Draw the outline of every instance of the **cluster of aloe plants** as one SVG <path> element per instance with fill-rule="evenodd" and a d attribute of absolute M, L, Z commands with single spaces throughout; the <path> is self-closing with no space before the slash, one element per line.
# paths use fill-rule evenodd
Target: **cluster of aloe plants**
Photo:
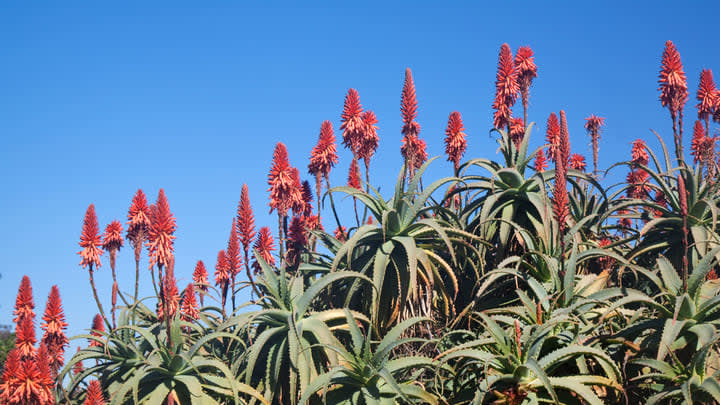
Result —
<path fill-rule="evenodd" d="M 683 110 L 688 96 L 685 74 L 672 42 L 666 44 L 659 84 L 662 104 L 670 109 L 675 149 L 673 157 L 658 135 L 662 150 L 656 154 L 641 140 L 635 141 L 629 158 L 602 173 L 597 168 L 597 148 L 603 117 L 589 116 L 586 127 L 593 144 L 593 172 L 588 174 L 583 156 L 571 153 L 569 130 L 564 111 L 547 119 L 546 143 L 533 151 L 529 147 L 534 124 L 527 124 L 529 89 L 537 71 L 530 48 L 520 47 L 514 60 L 507 44 L 501 48 L 496 87 L 494 128 L 502 159 L 474 158 L 462 161 L 467 142 L 459 112 L 451 113 L 446 134 L 446 152 L 454 167 L 452 175 L 432 182 L 423 177 L 436 158 L 428 158 L 416 119 L 415 87 L 408 69 L 402 96 L 404 162 L 391 195 L 382 195 L 371 185 L 370 163 L 378 143 L 375 113 L 362 110 L 357 91 L 349 90 L 342 115 L 343 144 L 353 152 L 348 185 L 331 188 L 329 171 L 339 162 L 331 123 L 325 121 L 308 165 L 316 190 L 290 165 L 284 144 L 277 145 L 269 178 L 271 209 L 277 212 L 278 255 L 270 227 L 256 228 L 245 186 L 226 250 L 219 251 L 213 286 L 203 262 L 198 262 L 191 283 L 181 293 L 176 286 L 173 247 L 175 222 L 162 189 L 155 204 L 148 205 L 141 190 L 132 201 L 126 237 L 135 249 L 136 278 L 143 246 L 148 247 L 155 296 L 143 298 L 122 291 L 115 280 L 115 255 L 123 243 L 121 223 L 112 223 L 101 238 L 92 205 L 86 214 L 81 241 L 82 266 L 88 266 L 91 286 L 104 249 L 109 252 L 114 284 L 109 317 L 96 293 L 99 313 L 87 338 L 89 345 L 55 366 L 54 398 L 34 395 L 31 386 L 18 395 L 16 365 L 7 366 L 0 387 L 0 403 L 127 404 L 497 404 L 720 403 L 720 280 L 716 280 L 720 257 L 720 186 L 711 120 L 720 121 L 720 97 L 709 71 L 702 71 L 697 121 L 692 142 L 692 162 L 685 161 L 682 149 Z M 627 169 L 627 182 L 608 187 L 601 183 L 606 174 Z M 20 335 L 18 341 L 26 361 L 42 362 L 42 350 L 35 353 Z M 337 207 L 352 200 L 351 219 L 342 222 Z M 234 301 L 241 288 L 250 290 L 251 302 L 238 304 Z M 520 96 L 524 118 L 513 118 L 511 109 Z"/>

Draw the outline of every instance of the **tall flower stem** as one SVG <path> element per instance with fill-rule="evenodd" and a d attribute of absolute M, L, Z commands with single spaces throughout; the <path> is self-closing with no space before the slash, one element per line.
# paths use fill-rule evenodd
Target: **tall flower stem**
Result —
<path fill-rule="evenodd" d="M 279 256 L 281 260 L 284 256 L 284 247 L 283 226 L 283 217 L 278 211 L 278 224 L 279 246 Z"/>
<path fill-rule="evenodd" d="M 110 329 L 111 325 L 108 320 L 106 316 L 102 305 L 98 295 L 94 280 L 94 274 L 93 265 L 91 262 L 89 265 L 89 278 L 94 297 L 99 311 L 105 323 L 107 328 Z"/>
<path fill-rule="evenodd" d="M 328 189 L 328 195 L 330 199 L 331 207 L 338 229 L 342 229 L 342 227 L 336 210 L 333 197 L 332 192 L 330 192 L 331 188 L 329 180 L 329 176 L 326 175 L 325 177 L 327 189 Z"/>

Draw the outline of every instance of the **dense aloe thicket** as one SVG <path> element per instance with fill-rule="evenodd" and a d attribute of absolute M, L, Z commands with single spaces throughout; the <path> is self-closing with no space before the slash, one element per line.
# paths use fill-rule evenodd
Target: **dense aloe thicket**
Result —
<path fill-rule="evenodd" d="M 271 210 L 277 213 L 277 224 L 256 229 L 247 187 L 243 189 L 227 248 L 218 253 L 213 284 L 203 262 L 198 262 L 190 286 L 178 291 L 173 254 L 175 222 L 162 189 L 155 204 L 148 205 L 143 191 L 137 191 L 130 210 L 125 238 L 120 222 L 110 224 L 101 238 L 93 205 L 88 209 L 81 238 L 81 257 L 95 291 L 93 273 L 106 251 L 115 280 L 115 256 L 126 238 L 131 243 L 139 269 L 143 246 L 147 245 L 156 296 L 139 299 L 137 286 L 114 286 L 111 300 L 96 296 L 99 312 L 90 335 L 82 336 L 80 349 L 64 362 L 63 319 L 58 297 L 48 302 L 40 347 L 36 350 L 29 284 L 21 288 L 16 307 L 17 348 L 10 354 L 0 387 L 0 403 L 67 404 L 537 404 L 679 404 L 720 403 L 720 280 L 716 280 L 720 255 L 720 177 L 714 137 L 720 117 L 720 97 L 709 71 L 703 71 L 690 153 L 683 153 L 683 115 L 689 94 L 679 55 L 671 42 L 666 43 L 660 78 L 661 103 L 670 110 L 674 147 L 652 150 L 637 139 L 626 157 L 605 172 L 597 167 L 597 149 L 603 118 L 591 115 L 585 127 L 594 147 L 593 170 L 587 171 L 584 157 L 571 153 L 568 123 L 563 110 L 547 119 L 545 144 L 533 151 L 529 146 L 534 124 L 528 124 L 529 89 L 536 72 L 531 49 L 522 46 L 514 59 L 505 44 L 501 49 L 493 108 L 499 159 L 463 156 L 467 144 L 460 113 L 451 113 L 445 140 L 447 157 L 455 166 L 450 176 L 433 180 L 424 174 L 437 158 L 428 158 L 417 122 L 414 83 L 408 69 L 402 95 L 403 159 L 393 191 L 382 196 L 372 185 L 371 159 L 378 144 L 375 113 L 362 110 L 356 90 L 348 91 L 342 116 L 343 143 L 354 154 L 347 186 L 332 187 L 328 173 L 338 160 L 332 125 L 325 121 L 308 167 L 314 181 L 302 183 L 283 143 L 276 146 L 269 178 Z M 623 184 L 605 185 L 606 174 L 627 176 Z M 524 118 L 513 118 L 511 108 L 521 100 Z M 249 292 L 251 303 L 235 302 L 241 288 Z M 352 204 L 349 211 L 338 210 L 339 204 Z"/>

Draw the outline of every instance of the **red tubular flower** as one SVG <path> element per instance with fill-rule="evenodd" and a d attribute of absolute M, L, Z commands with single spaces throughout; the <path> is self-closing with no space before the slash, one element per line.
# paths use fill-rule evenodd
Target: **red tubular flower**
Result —
<path fill-rule="evenodd" d="M 308 216 L 312 215 L 313 208 L 312 204 L 313 200 L 312 190 L 308 181 L 303 181 L 301 189 L 302 198 L 304 209 L 303 207 L 302 214 L 304 216 Z"/>
<path fill-rule="evenodd" d="M 581 171 L 585 171 L 586 167 L 586 164 L 585 157 L 579 154 L 575 153 L 576 154 L 572 154 L 569 160 L 569 168 L 572 169 Z"/>
<path fill-rule="evenodd" d="M 341 124 L 340 129 L 343 130 L 343 145 L 351 150 L 354 156 L 356 157 L 361 144 L 361 139 L 364 128 L 364 124 L 361 115 L 363 111 L 357 90 L 350 88 L 345 98 L 343 113 L 341 115 Z"/>
<path fill-rule="evenodd" d="M 187 322 L 191 322 L 198 319 L 199 315 L 198 306 L 195 294 L 194 285 L 193 283 L 189 283 L 185 290 L 183 294 L 183 299 L 181 309 L 181 319 Z"/>
<path fill-rule="evenodd" d="M 700 102 L 697 104 L 698 114 L 698 119 L 702 120 L 706 120 L 713 114 L 719 99 L 719 94 L 716 88 L 713 78 L 712 71 L 708 69 L 705 69 L 701 71 L 699 87 L 697 93 L 697 100 Z"/>
<path fill-rule="evenodd" d="M 450 114 L 447 125 L 445 142 L 446 148 L 446 153 L 448 157 L 448 161 L 453 162 L 455 171 L 457 171 L 459 167 L 459 163 L 466 150 L 467 146 L 466 134 L 463 132 L 464 128 L 461 116 L 459 112 L 455 111 Z"/>
<path fill-rule="evenodd" d="M 43 317 L 42 318 L 44 322 L 41 325 L 41 329 L 45 331 L 41 342 L 47 346 L 50 359 L 50 366 L 55 374 L 61 368 L 64 363 L 64 355 L 65 347 L 70 344 L 64 332 L 68 325 L 65 321 L 65 316 L 63 310 L 58 287 L 53 285 L 50 292 Z"/>
<path fill-rule="evenodd" d="M 416 136 L 407 136 L 402 139 L 401 152 L 407 163 L 411 175 L 417 169 L 421 167 L 428 157 L 426 150 L 426 145 L 425 141 Z"/>
<path fill-rule="evenodd" d="M 254 257 L 258 254 L 268 265 L 272 266 L 276 263 L 272 253 L 275 249 L 273 238 L 268 227 L 260 228 L 254 247 L 255 249 Z M 253 263 L 253 268 L 255 273 L 259 273 L 261 269 L 260 265 L 257 263 L 257 257 Z"/>
<path fill-rule="evenodd" d="M 348 234 L 347 233 L 346 227 L 342 226 L 341 228 L 336 228 L 334 232 L 334 236 L 337 240 L 341 242 L 345 242 L 347 239 Z"/>
<path fill-rule="evenodd" d="M 98 224 L 94 204 L 90 204 L 85 215 L 79 245 L 84 249 L 79 252 L 82 258 L 80 264 L 83 268 L 89 265 L 96 268 L 101 267 L 100 257 L 103 252 L 101 248 L 101 239 L 99 233 Z"/>
<path fill-rule="evenodd" d="M 34 345 L 37 341 L 36 339 L 34 322 L 32 318 L 25 317 L 20 320 L 16 327 L 15 347 L 23 359 L 34 357 L 35 351 Z"/>
<path fill-rule="evenodd" d="M 517 150 L 522 142 L 524 138 L 525 132 L 525 126 L 524 122 L 522 118 L 511 118 L 510 123 L 510 137 L 514 144 Z"/>
<path fill-rule="evenodd" d="M 626 180 L 627 184 L 631 186 L 627 191 L 628 197 L 632 198 L 643 199 L 647 199 L 652 188 L 649 185 L 649 174 L 645 171 L 641 169 L 633 169 L 628 173 Z"/>
<path fill-rule="evenodd" d="M 304 217 L 304 219 L 306 226 L 309 230 L 324 230 L 322 224 L 318 215 L 311 215 Z"/>
<path fill-rule="evenodd" d="M 277 143 L 274 151 L 272 168 L 268 176 L 268 181 L 270 196 L 270 212 L 277 209 L 279 216 L 287 216 L 288 212 L 297 202 L 301 200 L 300 190 L 298 189 L 299 183 L 299 173 L 295 174 L 296 169 L 290 166 L 287 150 L 283 143 Z"/>
<path fill-rule="evenodd" d="M 160 189 L 156 203 L 152 206 L 151 213 L 151 224 L 149 232 L 147 245 L 149 250 L 150 262 L 150 268 L 155 264 L 166 267 L 173 259 L 173 241 L 176 237 L 172 235 L 176 229 L 175 217 L 171 213 L 168 202 L 163 189 Z"/>
<path fill-rule="evenodd" d="M 123 239 L 122 234 L 123 230 L 122 225 L 118 220 L 114 220 L 109 224 L 107 225 L 103 236 L 103 243 L 102 248 L 109 253 L 110 258 L 111 268 L 115 269 L 116 254 L 123 245 Z"/>
<path fill-rule="evenodd" d="M 145 241 L 150 225 L 150 212 L 145 193 L 139 188 L 134 196 L 128 212 L 127 232 L 126 237 L 129 240 L 135 251 L 135 260 L 139 262 L 142 246 Z"/>
<path fill-rule="evenodd" d="M 647 166 L 649 162 L 649 155 L 647 151 L 647 146 L 645 142 L 640 139 L 636 139 L 633 143 L 631 154 L 631 161 L 633 165 L 640 165 Z"/>
<path fill-rule="evenodd" d="M 379 139 L 377 132 L 378 127 L 376 125 L 378 121 L 374 112 L 369 109 L 362 114 L 363 130 L 358 151 L 358 159 L 363 159 L 367 168 L 370 160 L 374 154 L 379 144 Z"/>
<path fill-rule="evenodd" d="M 165 272 L 163 285 L 164 303 L 165 307 L 163 312 L 158 313 L 160 319 L 165 319 L 163 315 L 167 315 L 169 319 L 173 319 L 175 316 L 179 308 L 180 300 L 179 292 L 174 274 L 173 266 L 169 266 L 167 271 Z"/>
<path fill-rule="evenodd" d="M 560 136 L 555 153 L 555 182 L 552 199 L 553 205 L 553 213 L 556 220 L 558 222 L 561 241 L 563 240 L 566 223 L 569 214 L 566 169 L 565 165 L 568 160 L 567 156 L 569 153 L 569 134 L 567 130 L 567 126 L 565 112 L 561 110 L 560 114 L 561 124 Z"/>
<path fill-rule="evenodd" d="M 299 264 L 300 258 L 300 254 L 308 242 L 305 219 L 300 216 L 294 216 L 292 219 L 289 230 L 288 241 L 288 247 L 286 256 L 288 264 L 292 266 Z"/>
<path fill-rule="evenodd" d="M 661 90 L 660 100 L 663 107 L 667 106 L 669 109 L 673 118 L 681 111 L 688 98 L 687 80 L 684 72 L 679 53 L 671 41 L 666 41 L 662 59 L 662 64 L 659 76 L 660 92 Z"/>
<path fill-rule="evenodd" d="M 312 150 L 310 160 L 308 167 L 309 173 L 315 176 L 316 180 L 316 190 L 318 197 L 321 195 L 321 178 L 329 176 L 330 171 L 338 161 L 338 157 L 336 151 L 336 140 L 333 131 L 332 124 L 327 120 L 322 123 L 318 141 L 316 145 Z"/>
<path fill-rule="evenodd" d="M 348 178 L 348 186 L 360 190 L 362 190 L 359 172 L 359 168 L 357 160 L 353 159 L 350 166 Z"/>
<path fill-rule="evenodd" d="M 598 160 L 598 156 L 600 133 L 600 128 L 604 126 L 604 122 L 605 118 L 601 117 L 591 114 L 589 117 L 585 118 L 585 128 L 588 134 L 591 138 L 593 155 L 593 161 L 594 173 L 597 174 Z"/>
<path fill-rule="evenodd" d="M 20 372 L 19 368 L 21 367 L 22 363 L 19 353 L 17 349 L 11 349 L 8 353 L 6 358 L 0 383 L 0 403 L 5 404 L 11 403 L 10 400 L 14 395 L 16 388 L 19 384 L 19 380 L 18 376 Z"/>
<path fill-rule="evenodd" d="M 91 380 L 88 385 L 84 403 L 82 405 L 105 405 L 105 400 L 100 383 L 96 380 Z"/>
<path fill-rule="evenodd" d="M 519 90 L 519 86 L 517 80 L 517 71 L 514 66 L 512 53 L 510 48 L 507 44 L 503 44 L 500 49 L 497 73 L 496 76 L 496 93 L 492 108 L 496 110 L 494 114 L 494 127 L 500 129 L 506 128 L 510 121 L 512 113 L 511 108 L 515 104 Z"/>
<path fill-rule="evenodd" d="M 705 128 L 702 124 L 700 120 L 695 120 L 694 128 L 691 146 L 691 154 L 694 158 L 694 163 L 697 163 L 701 160 L 703 153 L 702 147 L 706 137 Z"/>
<path fill-rule="evenodd" d="M 560 135 L 560 124 L 557 116 L 554 112 L 549 115 L 547 122 L 546 138 L 546 142 L 548 145 L 548 155 L 551 161 L 555 162 L 555 151 L 559 143 Z"/>
<path fill-rule="evenodd" d="M 534 164 L 536 172 L 542 172 L 546 170 L 548 166 L 547 160 L 543 151 L 543 149 L 539 149 L 536 155 Z"/>
<path fill-rule="evenodd" d="M 248 188 L 246 184 L 243 184 L 241 193 L 241 197 L 238 205 L 237 214 L 237 228 L 239 237 L 247 260 L 249 249 L 255 236 L 255 231 L 254 214 L 250 202 Z"/>
<path fill-rule="evenodd" d="M 196 285 L 200 292 L 200 301 L 201 305 L 204 305 L 204 296 L 208 289 L 209 284 L 208 281 L 208 274 L 205 266 L 202 260 L 198 260 L 193 275 L 193 281 Z"/>
<path fill-rule="evenodd" d="M 93 319 L 91 328 L 90 335 L 93 336 L 102 338 L 103 334 L 105 331 L 105 326 L 103 318 L 97 313 Z M 103 344 L 93 339 L 89 339 L 89 346 L 92 347 L 94 346 L 101 347 Z"/>
<path fill-rule="evenodd" d="M 215 276 L 215 282 L 216 286 L 223 287 L 228 284 L 230 278 L 229 265 L 225 250 L 219 250 L 217 258 Z"/>
<path fill-rule="evenodd" d="M 401 112 L 403 123 L 401 133 L 407 137 L 412 136 L 417 136 L 420 131 L 420 125 L 414 121 L 417 115 L 417 108 L 418 104 L 416 99 L 416 95 L 414 83 L 411 70 L 406 68 L 404 81 L 401 98 Z"/>
<path fill-rule="evenodd" d="M 34 357 L 22 359 L 16 349 L 11 351 L 8 355 L 4 372 L 3 373 L 3 381 L 0 385 L 0 403 L 11 405 L 26 405 L 24 404 L 49 405 L 54 404 L 54 397 L 52 391 L 54 387 L 54 382 L 51 377 L 49 368 L 45 359 L 38 359 Z M 40 350 L 46 354 L 46 349 L 42 344 Z"/>
<path fill-rule="evenodd" d="M 35 305 L 34 304 L 31 281 L 27 275 L 22 278 L 16 299 L 15 308 L 13 313 L 16 317 L 12 320 L 17 324 L 24 318 L 29 318 L 34 319 L 35 315 L 34 310 Z"/>
<path fill-rule="evenodd" d="M 298 215 L 302 215 L 306 208 L 306 205 L 303 196 L 303 188 L 302 183 L 300 177 L 300 173 L 298 169 L 292 166 L 291 172 L 293 181 L 293 192 L 292 196 L 291 207 L 293 214 Z"/>
<path fill-rule="evenodd" d="M 239 239 L 237 231 L 237 223 L 236 218 L 233 218 L 230 234 L 226 251 L 227 262 L 229 274 L 233 281 L 239 271 L 242 264 L 240 253 L 240 248 Z"/>
<path fill-rule="evenodd" d="M 529 88 L 531 85 L 534 78 L 537 77 L 537 67 L 534 62 L 533 50 L 528 46 L 522 46 L 518 48 L 515 56 L 514 63 L 517 74 L 517 81 L 520 93 L 522 97 L 525 108 L 527 108 L 527 105 L 529 97 Z"/>
<path fill-rule="evenodd" d="M 615 259 L 609 256 L 602 256 L 596 259 L 598 266 L 601 271 L 609 270 L 613 267 L 615 263 Z M 598 243 L 599 248 L 605 248 L 613 242 L 607 238 L 602 238 Z"/>

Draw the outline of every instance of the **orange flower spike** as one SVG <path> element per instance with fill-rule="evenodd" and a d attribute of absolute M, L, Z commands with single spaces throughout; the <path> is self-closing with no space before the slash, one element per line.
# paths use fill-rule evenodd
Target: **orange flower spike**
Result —
<path fill-rule="evenodd" d="M 35 316 L 34 310 L 35 306 L 34 302 L 31 282 L 28 276 L 26 275 L 22 278 L 16 299 L 15 308 L 12 314 L 16 317 L 12 320 L 17 324 L 22 318 L 34 318 Z"/>
<path fill-rule="evenodd" d="M 114 220 L 106 226 L 103 238 L 103 243 L 102 248 L 109 253 L 110 258 L 111 268 L 115 269 L 116 254 L 123 245 L 123 239 L 122 234 L 123 230 L 122 225 L 118 220 Z"/>
<path fill-rule="evenodd" d="M 233 220 L 229 238 L 226 253 L 229 275 L 234 280 L 236 276 L 239 271 L 242 264 L 242 260 L 240 254 L 240 248 L 239 239 L 237 231 L 237 221 L 235 217 Z"/>
<path fill-rule="evenodd" d="M 569 153 L 569 137 L 566 119 L 564 111 L 560 111 L 561 127 L 559 141 L 555 152 L 556 154 L 555 162 L 556 166 L 555 177 L 555 182 L 552 200 L 553 204 L 553 213 L 555 218 L 559 225 L 559 230 L 562 242 L 567 219 L 569 215 L 569 209 L 568 205 L 569 201 L 567 191 L 567 169 L 565 165 L 568 160 L 567 156 Z"/>
<path fill-rule="evenodd" d="M 548 156 L 551 161 L 555 162 L 555 151 L 559 143 L 560 133 L 560 124 L 557 116 L 554 112 L 549 115 L 546 126 L 547 126 L 546 133 L 546 142 L 548 145 Z"/>
<path fill-rule="evenodd" d="M 706 137 L 705 128 L 702 124 L 700 120 L 696 120 L 694 126 L 692 141 L 691 146 L 691 154 L 694 158 L 694 163 L 698 163 L 701 159 L 703 155 L 703 151 L 702 148 Z"/>
<path fill-rule="evenodd" d="M 307 239 L 306 224 L 303 217 L 299 216 L 294 216 L 292 219 L 289 230 L 287 257 L 288 265 L 293 266 L 299 264 L 300 257 L 299 254 L 307 243 Z"/>
<path fill-rule="evenodd" d="M 593 155 L 593 161 L 594 173 L 597 174 L 598 160 L 599 143 L 600 135 L 600 128 L 604 126 L 604 122 L 605 118 L 601 117 L 591 114 L 589 117 L 585 118 L 585 128 L 588 134 L 591 138 L 592 149 Z"/>
<path fill-rule="evenodd" d="M 341 242 L 345 242 L 347 239 L 348 234 L 347 233 L 346 227 L 342 226 L 341 228 L 336 228 L 334 232 L 334 236 L 337 240 Z"/>
<path fill-rule="evenodd" d="M 93 336 L 102 338 L 103 334 L 105 331 L 105 326 L 103 318 L 97 313 L 93 319 L 90 335 Z M 89 346 L 93 347 L 94 346 L 101 347 L 103 344 L 99 342 L 94 339 L 89 339 Z"/>
<path fill-rule="evenodd" d="M 586 168 L 586 164 L 585 157 L 582 155 L 576 153 L 576 154 L 571 155 L 569 162 L 569 168 L 572 169 L 582 171 L 584 172 Z"/>
<path fill-rule="evenodd" d="M 670 110 L 671 114 L 674 116 L 682 109 L 688 97 L 687 80 L 682 64 L 679 52 L 671 41 L 666 41 L 665 48 L 662 57 L 661 70 L 659 76 L 660 92 L 661 90 L 660 100 L 663 107 L 667 106 Z"/>
<path fill-rule="evenodd" d="M 40 328 L 45 332 L 41 341 L 47 347 L 50 358 L 50 365 L 55 374 L 64 363 L 64 355 L 65 347 L 69 345 L 69 341 L 65 334 L 68 325 L 64 315 L 58 287 L 53 285 L 47 301 L 45 312 L 42 318 L 43 322 Z"/>
<path fill-rule="evenodd" d="M 343 111 L 341 115 L 341 124 L 340 129 L 343 130 L 343 145 L 351 150 L 355 158 L 361 145 L 361 138 L 364 127 L 363 121 L 361 115 L 363 111 L 357 90 L 350 88 L 347 93 L 345 99 Z"/>
<path fill-rule="evenodd" d="M 150 253 L 150 266 L 156 265 L 166 267 L 173 259 L 173 251 L 174 253 L 173 241 L 176 237 L 173 234 L 176 229 L 175 217 L 172 214 L 164 190 L 160 188 L 156 203 L 152 206 L 151 213 L 151 224 L 149 232 L 147 245 Z"/>
<path fill-rule="evenodd" d="M 195 294 L 194 283 L 189 283 L 185 290 L 183 294 L 183 299 L 181 309 L 181 315 L 183 320 L 187 322 L 191 322 L 198 319 L 199 315 L 198 306 Z"/>
<path fill-rule="evenodd" d="M 401 98 L 401 111 L 403 126 L 401 131 L 406 137 L 419 135 L 420 130 L 420 125 L 414 121 L 417 115 L 417 110 L 418 104 L 416 98 L 416 93 L 411 70 L 406 68 L 404 81 Z"/>
<path fill-rule="evenodd" d="M 297 169 L 290 166 L 287 150 L 283 143 L 278 143 L 275 148 L 273 156 L 273 163 L 268 178 L 270 197 L 271 214 L 276 208 L 280 216 L 287 216 L 289 210 L 301 199 L 299 187 L 299 172 L 296 173 Z"/>
<path fill-rule="evenodd" d="M 92 380 L 88 385 L 85 400 L 83 405 L 105 405 L 105 400 L 100 383 L 96 380 Z"/>
<path fill-rule="evenodd" d="M 147 233 L 150 227 L 150 210 L 148 206 L 146 196 L 142 190 L 138 189 L 132 200 L 128 213 L 127 231 L 126 236 L 135 250 L 135 260 L 139 262 L 142 245 L 147 237 Z"/>
<path fill-rule="evenodd" d="M 358 151 L 358 158 L 365 161 L 366 166 L 368 166 L 370 160 L 376 151 L 379 144 L 379 137 L 377 134 L 378 127 L 375 125 L 378 121 L 374 112 L 369 110 L 367 110 L 362 114 L 363 130 Z"/>
<path fill-rule="evenodd" d="M 511 108 L 515 103 L 520 89 L 517 80 L 517 71 L 513 62 L 513 58 L 511 50 L 508 44 L 502 44 L 499 55 L 498 67 L 496 77 L 496 93 L 492 108 L 496 110 L 494 114 L 494 124 L 495 128 L 502 129 L 507 127 L 510 122 L 512 113 Z"/>
<path fill-rule="evenodd" d="M 359 172 L 359 168 L 357 160 L 353 158 L 350 168 L 348 178 L 348 186 L 362 191 Z"/>
<path fill-rule="evenodd" d="M 522 142 L 524 138 L 525 132 L 525 124 L 523 118 L 511 118 L 510 123 L 510 137 L 516 149 L 519 149 Z"/>
<path fill-rule="evenodd" d="M 338 162 L 336 140 L 333 131 L 332 124 L 327 120 L 322 123 L 318 141 L 316 145 L 311 152 L 310 162 L 308 166 L 309 173 L 315 176 L 316 182 L 316 192 L 319 197 L 321 194 L 321 181 L 322 177 L 328 177 L 331 170 Z"/>
<path fill-rule="evenodd" d="M 445 134 L 446 133 L 445 143 L 446 147 L 447 160 L 453 163 L 455 171 L 457 171 L 459 167 L 459 163 L 466 150 L 467 146 L 466 134 L 463 132 L 464 128 L 461 116 L 459 112 L 455 111 L 450 114 Z"/>
<path fill-rule="evenodd" d="M 720 96 L 713 79 L 712 71 L 708 69 L 704 69 L 701 73 L 699 86 L 696 99 L 700 102 L 697 104 L 698 114 L 698 120 L 708 120 L 715 110 L 720 99 Z"/>
<path fill-rule="evenodd" d="M 197 288 L 203 291 L 207 291 L 208 287 L 208 274 L 205 266 L 203 260 L 198 260 L 193 275 L 193 281 L 197 286 Z"/>
<path fill-rule="evenodd" d="M 215 269 L 216 267 L 215 276 L 215 282 L 216 286 L 223 287 L 229 282 L 230 275 L 229 272 L 229 265 L 225 250 L 220 250 L 218 253 Z"/>
<path fill-rule="evenodd" d="M 537 77 L 537 67 L 534 61 L 534 55 L 532 49 L 528 46 L 522 46 L 518 48 L 514 61 L 515 68 L 517 72 L 517 81 L 521 94 L 525 94 L 528 90 L 532 83 L 533 79 Z"/>
<path fill-rule="evenodd" d="M 276 263 L 272 253 L 275 249 L 274 241 L 271 233 L 269 227 L 262 227 L 259 231 L 254 247 L 256 252 L 268 265 L 272 266 Z M 256 259 L 253 263 L 253 268 L 256 273 L 260 272 L 261 268 Z"/>
<path fill-rule="evenodd" d="M 179 292 L 174 274 L 173 266 L 169 266 L 167 271 L 164 275 L 164 281 L 163 292 L 167 315 L 171 320 L 175 316 L 179 308 L 180 300 Z"/>
<path fill-rule="evenodd" d="M 1 379 L 0 380 L 0 403 L 5 404 L 10 403 L 10 400 L 14 393 L 19 381 L 18 377 L 22 363 L 19 353 L 17 349 L 11 349 L 8 353 L 5 362 Z"/>
<path fill-rule="evenodd" d="M 647 146 L 645 142 L 641 139 L 637 139 L 631 144 L 633 144 L 631 152 L 631 160 L 634 165 L 640 165 L 647 166 L 649 162 L 649 156 L 647 150 Z"/>
<path fill-rule="evenodd" d="M 301 214 L 303 216 L 308 216 L 312 215 L 313 208 L 312 204 L 313 200 L 313 196 L 311 187 L 308 181 L 303 181 L 301 188 L 302 199 L 304 207 Z"/>
<path fill-rule="evenodd" d="M 23 359 L 32 357 L 35 353 L 34 345 L 37 342 L 34 323 L 32 318 L 25 317 L 20 320 L 16 327 L 15 338 L 15 348 L 17 348 L 20 354 Z"/>
<path fill-rule="evenodd" d="M 247 185 L 243 183 L 240 201 L 238 205 L 237 214 L 237 227 L 239 238 L 246 256 L 247 257 L 250 247 L 255 236 L 255 225 L 254 216 L 249 197 L 249 193 Z"/>
<path fill-rule="evenodd" d="M 535 159 L 534 165 L 537 172 L 544 172 L 548 167 L 547 159 L 545 158 L 545 154 L 541 148 L 537 153 Z"/>
<path fill-rule="evenodd" d="M 101 266 L 100 256 L 104 253 L 100 246 L 101 246 L 101 239 L 99 233 L 98 224 L 94 204 L 90 204 L 86 212 L 84 219 L 79 245 L 84 249 L 79 252 L 82 258 L 80 264 L 83 268 L 89 265 L 96 268 L 102 267 Z"/>

